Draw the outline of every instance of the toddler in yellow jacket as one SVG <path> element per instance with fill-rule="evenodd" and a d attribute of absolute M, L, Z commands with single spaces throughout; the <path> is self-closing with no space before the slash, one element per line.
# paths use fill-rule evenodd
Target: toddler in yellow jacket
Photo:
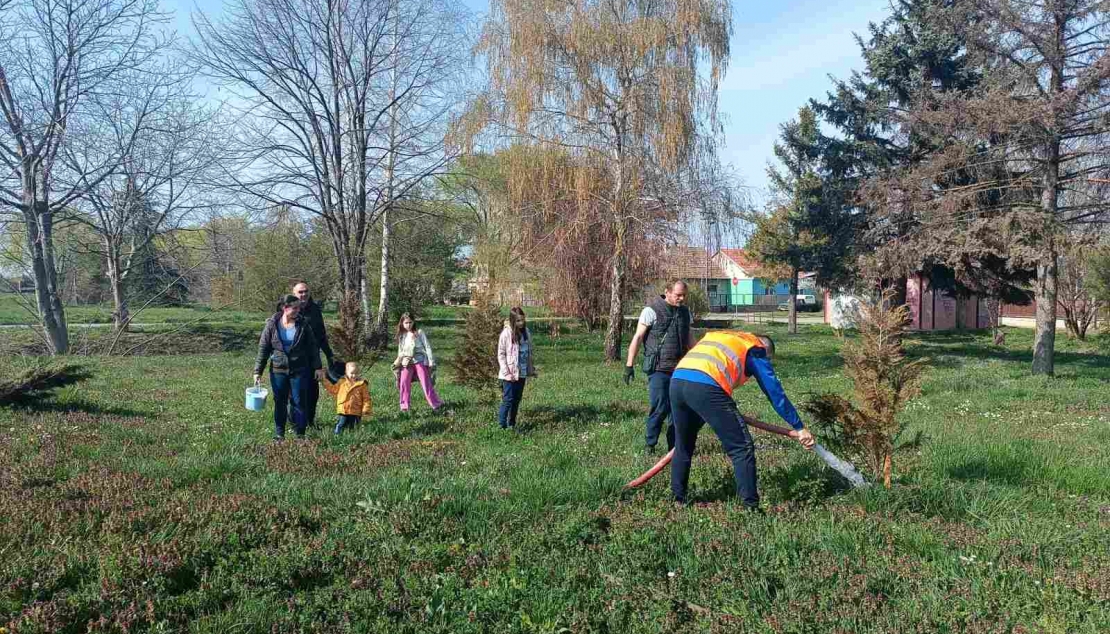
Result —
<path fill-rule="evenodd" d="M 348 362 L 345 366 L 345 375 L 334 384 L 324 372 L 324 385 L 326 390 L 336 398 L 337 423 L 334 432 L 337 436 L 345 429 L 352 429 L 360 422 L 361 418 L 370 416 L 372 412 L 372 404 L 366 381 L 360 377 L 358 363 Z"/>

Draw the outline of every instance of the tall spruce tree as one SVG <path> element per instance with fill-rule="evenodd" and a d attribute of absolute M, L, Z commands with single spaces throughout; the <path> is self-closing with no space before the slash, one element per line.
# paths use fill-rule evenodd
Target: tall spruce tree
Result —
<path fill-rule="evenodd" d="M 820 282 L 829 285 L 840 278 L 854 233 L 857 216 L 845 202 L 840 183 L 824 163 L 823 144 L 814 110 L 809 106 L 800 108 L 797 119 L 782 125 L 780 140 L 774 144 L 774 153 L 780 165 L 768 167 L 768 173 L 775 195 L 775 201 L 770 214 L 756 219 L 756 230 L 748 243 L 748 251 L 764 265 L 762 276 L 774 278 L 786 277 L 790 281 L 789 332 L 797 333 L 796 304 L 800 272 L 804 270 L 817 271 Z"/>
<path fill-rule="evenodd" d="M 1032 373 L 1053 374 L 1060 256 L 1074 227 L 1110 219 L 1104 184 L 1110 171 L 1110 158 L 1104 142 L 1110 127 L 1110 14 L 1105 3 L 1095 0 L 1045 0 L 1035 3 L 1013 0 L 959 1 L 938 17 L 938 25 L 961 36 L 974 63 L 989 70 L 971 90 L 945 93 L 926 86 L 914 101 L 909 117 L 915 132 L 932 139 L 935 147 L 918 163 L 899 167 L 875 181 L 865 196 L 877 209 L 900 217 L 910 213 L 923 230 L 915 234 L 926 243 L 943 245 L 951 255 L 989 253 L 1001 242 L 1006 257 L 1023 267 L 1035 267 L 1036 330 L 1034 335 Z M 978 234 L 992 237 L 986 242 L 968 239 Z"/>
<path fill-rule="evenodd" d="M 951 28 L 953 0 L 898 0 L 886 21 L 869 25 L 869 39 L 856 36 L 866 68 L 837 83 L 824 102 L 812 101 L 812 106 L 839 134 L 823 137 L 825 160 L 830 172 L 860 192 L 864 208 L 870 212 L 869 222 L 860 226 L 861 253 L 871 254 L 863 260 L 869 276 L 885 277 L 898 288 L 898 301 L 904 301 L 904 276 L 920 272 L 927 273 L 934 288 L 965 296 L 973 292 L 986 297 L 992 309 L 992 325 L 997 326 L 997 308 L 1002 302 L 1023 303 L 1030 301 L 1026 289 L 1034 273 L 1013 246 L 1012 236 L 991 217 L 976 225 L 951 225 L 941 232 L 926 226 L 910 205 L 892 204 L 891 192 L 867 184 L 881 184 L 883 175 L 923 163 L 948 141 L 914 122 L 914 109 L 928 108 L 945 95 L 960 94 L 975 89 L 983 80 L 983 65 L 968 54 L 968 46 L 960 30 Z M 938 178 L 937 187 L 968 186 L 982 175 L 957 169 Z"/>

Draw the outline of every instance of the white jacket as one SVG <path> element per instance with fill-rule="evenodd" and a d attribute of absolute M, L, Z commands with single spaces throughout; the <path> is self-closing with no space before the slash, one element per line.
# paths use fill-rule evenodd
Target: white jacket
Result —
<path fill-rule="evenodd" d="M 535 375 L 532 359 L 532 338 L 530 332 L 525 328 L 526 337 L 523 337 L 521 342 L 513 342 L 512 329 L 506 324 L 500 335 L 497 352 L 499 368 L 498 380 L 514 381 Z M 525 367 L 520 368 L 520 352 L 522 342 L 525 348 Z"/>
<path fill-rule="evenodd" d="M 422 363 L 427 366 L 434 366 L 435 362 L 431 347 L 423 331 L 419 330 L 410 338 L 408 332 L 400 339 L 397 360 L 406 357 L 412 358 L 415 363 Z"/>

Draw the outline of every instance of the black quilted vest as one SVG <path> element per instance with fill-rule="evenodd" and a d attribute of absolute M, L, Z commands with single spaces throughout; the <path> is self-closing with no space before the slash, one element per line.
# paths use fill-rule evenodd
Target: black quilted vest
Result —
<path fill-rule="evenodd" d="M 663 341 L 663 345 L 655 371 L 673 372 L 679 362 L 689 348 L 690 326 L 690 312 L 686 306 L 674 307 L 667 304 L 663 296 L 659 296 L 647 305 L 656 313 L 656 323 L 649 329 L 645 339 L 645 354 L 654 349 Z M 670 334 L 664 338 L 664 334 L 669 328 Z"/>

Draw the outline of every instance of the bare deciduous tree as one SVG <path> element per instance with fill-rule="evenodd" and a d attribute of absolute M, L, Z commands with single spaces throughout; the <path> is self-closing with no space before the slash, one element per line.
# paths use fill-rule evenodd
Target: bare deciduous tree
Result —
<path fill-rule="evenodd" d="M 377 313 L 371 325 L 368 292 L 361 293 L 366 325 L 374 344 L 384 343 L 389 325 L 389 292 L 391 280 L 390 270 L 393 223 L 400 219 L 393 210 L 405 200 L 412 200 L 423 188 L 419 186 L 440 173 L 456 157 L 457 147 L 446 144 L 451 116 L 456 108 L 464 102 L 460 82 L 466 64 L 468 33 L 469 16 L 458 5 L 441 0 L 394 0 L 389 26 L 390 60 L 384 90 L 389 107 L 388 120 L 377 140 L 377 152 L 384 154 L 381 171 L 373 174 L 374 182 L 380 189 L 382 238 Z"/>
<path fill-rule="evenodd" d="M 365 296 L 367 240 L 372 226 L 393 203 L 442 166 L 441 145 L 426 145 L 435 121 L 444 114 L 435 98 L 430 67 L 440 62 L 445 40 L 427 41 L 426 25 L 444 18 L 396 0 L 370 0 L 363 2 L 292 0 L 236 0 L 225 9 L 229 17 L 217 23 L 200 14 L 194 18 L 200 41 L 191 49 L 207 74 L 233 91 L 233 104 L 243 109 L 241 151 L 228 180 L 232 188 L 271 205 L 282 205 L 321 217 L 331 237 L 337 262 L 343 313 L 360 312 L 360 296 Z M 360 315 L 344 314 L 340 318 L 349 325 L 364 325 Z M 406 128 L 411 120 L 422 124 Z"/>
<path fill-rule="evenodd" d="M 175 231 L 213 203 L 210 189 L 226 142 L 218 132 L 215 112 L 194 105 L 196 97 L 187 90 L 191 73 L 181 70 L 180 63 L 172 60 L 158 70 L 128 73 L 127 89 L 100 114 L 82 146 L 68 149 L 64 158 L 74 166 L 98 162 L 100 153 L 122 157 L 117 171 L 96 183 L 87 183 L 85 195 L 74 203 L 76 220 L 89 226 L 99 241 L 84 247 L 104 258 L 113 304 L 113 322 L 117 328 L 125 328 L 130 318 L 125 285 L 133 270 L 152 254 L 155 239 Z"/>
<path fill-rule="evenodd" d="M 1075 232 L 1069 235 L 1061 251 L 1058 267 L 1059 274 L 1058 303 L 1064 314 L 1064 322 L 1068 335 L 1084 341 L 1088 330 L 1105 304 L 1094 290 L 1091 281 L 1091 256 L 1097 251 L 1099 235 L 1089 231 Z"/>
<path fill-rule="evenodd" d="M 391 106 L 375 92 L 389 68 L 388 32 L 389 2 L 374 0 L 362 3 L 314 2 L 308 0 L 237 0 L 225 7 L 226 17 L 216 24 L 203 14 L 193 17 L 199 39 L 191 51 L 205 73 L 228 88 L 242 112 L 237 161 L 227 175 L 232 190 L 259 199 L 267 206 L 283 205 L 321 216 L 328 227 L 337 261 L 344 309 L 357 311 L 365 268 L 366 241 L 378 206 L 368 186 L 374 165 L 370 149 L 374 133 L 386 120 Z M 355 324 L 358 316 L 345 315 Z"/>
<path fill-rule="evenodd" d="M 124 74 L 147 66 L 168 43 L 157 35 L 166 16 L 158 11 L 156 0 L 10 0 L 0 17 L 0 90 L 0 211 L 12 208 L 24 223 L 29 265 L 36 283 L 36 310 L 51 350 L 58 355 L 68 352 L 68 331 L 57 277 L 53 239 L 56 220 L 70 205 L 117 168 L 121 156 L 107 152 L 95 162 L 80 164 L 78 173 L 60 160 L 67 148 L 79 145 L 82 125 L 120 91 Z"/>

